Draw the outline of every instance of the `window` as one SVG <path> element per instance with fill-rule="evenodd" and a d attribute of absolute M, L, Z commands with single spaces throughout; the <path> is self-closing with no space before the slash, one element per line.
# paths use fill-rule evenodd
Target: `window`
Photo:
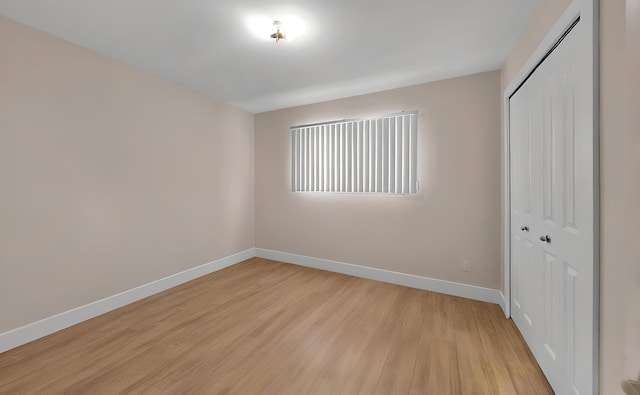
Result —
<path fill-rule="evenodd" d="M 405 194 L 417 192 L 417 111 L 413 111 L 364 119 L 339 121 L 291 127 L 292 167 L 291 191 Z"/>

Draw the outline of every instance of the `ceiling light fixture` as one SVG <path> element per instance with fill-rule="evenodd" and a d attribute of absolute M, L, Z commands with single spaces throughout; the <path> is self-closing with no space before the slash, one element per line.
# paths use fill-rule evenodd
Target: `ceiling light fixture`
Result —
<path fill-rule="evenodd" d="M 286 36 L 283 24 L 279 21 L 278 22 L 277 20 L 273 22 L 272 31 L 271 35 L 270 36 L 273 40 L 274 38 L 277 44 L 281 39 L 286 39 Z"/>
<path fill-rule="evenodd" d="M 298 17 L 290 14 L 286 13 L 277 17 L 265 15 L 248 15 L 245 19 L 245 23 L 249 31 L 253 36 L 261 41 L 278 41 L 286 39 L 287 45 L 296 41 L 302 36 L 309 34 L 311 30 L 309 25 Z"/>

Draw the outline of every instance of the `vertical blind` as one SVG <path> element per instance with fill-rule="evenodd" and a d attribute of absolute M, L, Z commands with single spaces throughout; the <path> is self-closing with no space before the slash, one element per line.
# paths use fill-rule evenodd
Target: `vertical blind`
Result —
<path fill-rule="evenodd" d="M 417 111 L 413 111 L 364 119 L 339 121 L 291 127 L 292 167 L 291 187 L 293 191 L 370 193 L 408 194 L 417 192 Z"/>

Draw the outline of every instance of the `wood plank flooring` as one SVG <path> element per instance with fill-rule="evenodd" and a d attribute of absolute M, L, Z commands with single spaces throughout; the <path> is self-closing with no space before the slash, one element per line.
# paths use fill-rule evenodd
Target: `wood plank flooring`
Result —
<path fill-rule="evenodd" d="M 499 307 L 495 305 L 261 259 L 254 258 L 62 331 L 0 355 L 0 394 L 174 394 L 189 393 L 200 394 L 504 394 L 554 394 L 512 322 L 505 319 Z"/>

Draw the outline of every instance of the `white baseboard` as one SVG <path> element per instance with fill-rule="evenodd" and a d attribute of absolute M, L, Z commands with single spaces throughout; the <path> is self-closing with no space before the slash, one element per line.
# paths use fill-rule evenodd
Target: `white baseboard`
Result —
<path fill-rule="evenodd" d="M 505 299 L 503 293 L 497 290 L 385 270 L 294 254 L 258 248 L 252 248 L 217 260 L 140 286 L 117 294 L 0 334 L 0 353 L 22 345 L 108 312 L 198 278 L 257 256 L 263 258 L 379 281 L 497 304 L 505 311 Z"/>
<path fill-rule="evenodd" d="M 254 247 L 246 250 L 217 260 L 194 268 L 189 269 L 117 294 L 29 324 L 0 334 L 0 353 L 43 337 L 87 320 L 179 285 L 238 263 L 256 256 Z"/>
<path fill-rule="evenodd" d="M 374 280 L 430 291 L 492 303 L 503 305 L 504 298 L 500 296 L 501 292 L 497 290 L 442 280 L 379 269 L 312 257 L 264 249 L 256 248 L 256 257 L 268 259 L 339 273 Z"/>
<path fill-rule="evenodd" d="M 499 301 L 498 303 L 504 313 L 506 318 L 510 318 L 506 307 L 506 298 L 502 291 L 498 290 L 499 294 Z"/>

